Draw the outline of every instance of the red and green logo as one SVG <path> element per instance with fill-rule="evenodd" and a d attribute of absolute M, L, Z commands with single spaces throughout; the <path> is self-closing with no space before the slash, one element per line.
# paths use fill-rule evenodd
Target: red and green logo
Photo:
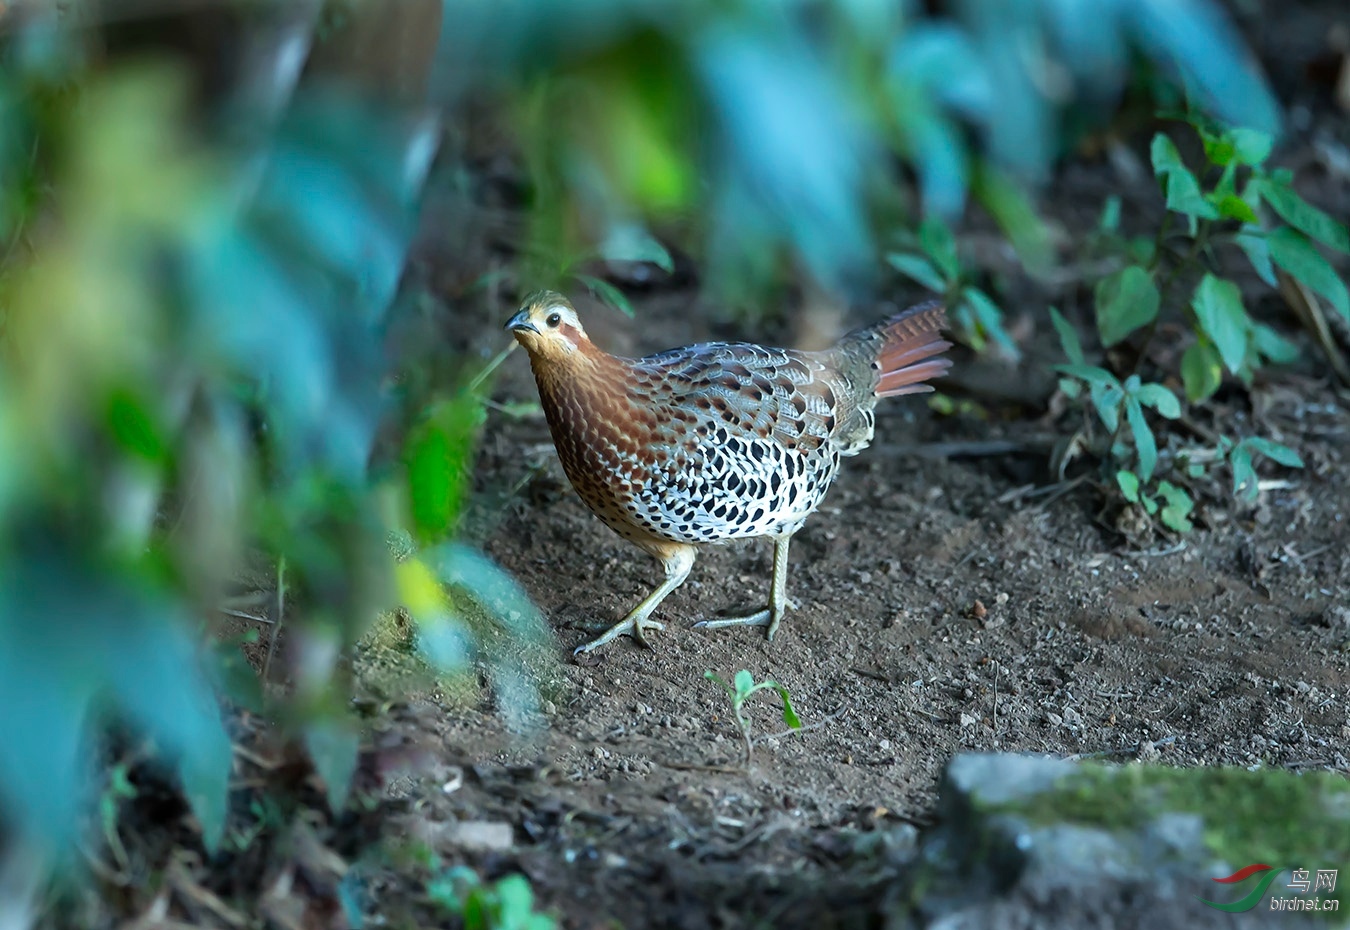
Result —
<path fill-rule="evenodd" d="M 1272 882 L 1285 869 L 1257 863 L 1245 867 L 1229 876 L 1211 879 L 1215 882 L 1227 885 L 1240 883 L 1260 873 L 1260 879 L 1248 894 L 1238 900 L 1227 903 L 1213 902 L 1197 896 L 1201 903 L 1221 911 L 1233 913 L 1249 911 L 1258 905 L 1265 895 Z"/>

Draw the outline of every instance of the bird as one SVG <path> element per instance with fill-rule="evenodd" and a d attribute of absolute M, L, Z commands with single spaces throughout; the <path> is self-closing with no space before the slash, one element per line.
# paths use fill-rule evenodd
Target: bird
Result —
<path fill-rule="evenodd" d="M 584 503 L 605 525 L 661 563 L 665 579 L 601 636 L 576 648 L 575 654 L 587 653 L 626 635 L 650 649 L 647 632 L 665 627 L 651 616 L 661 602 L 688 578 L 700 546 L 737 539 L 767 537 L 775 543 L 768 605 L 745 616 L 702 620 L 696 627 L 763 626 L 771 642 L 792 602 L 786 594 L 790 540 L 820 504 L 839 471 L 842 458 L 860 453 L 873 439 L 878 400 L 934 390 L 926 382 L 948 371 L 945 309 L 939 301 L 923 303 L 845 335 L 831 349 L 806 351 L 730 342 L 707 342 L 633 359 L 611 355 L 590 340 L 573 305 L 561 294 L 547 289 L 528 296 L 505 326 L 527 353 L 550 432 L 565 474 Z"/>

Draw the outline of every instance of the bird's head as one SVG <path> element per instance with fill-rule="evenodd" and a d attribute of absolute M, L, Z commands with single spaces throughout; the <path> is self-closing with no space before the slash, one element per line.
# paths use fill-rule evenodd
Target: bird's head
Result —
<path fill-rule="evenodd" d="M 574 309 L 566 298 L 554 291 L 540 291 L 529 296 L 522 307 L 505 325 L 534 359 L 562 360 L 573 356 L 588 339 Z"/>

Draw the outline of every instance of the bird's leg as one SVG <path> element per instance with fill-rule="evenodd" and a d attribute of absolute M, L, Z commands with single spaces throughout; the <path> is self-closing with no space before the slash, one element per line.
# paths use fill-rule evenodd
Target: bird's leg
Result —
<path fill-rule="evenodd" d="M 787 609 L 796 605 L 786 596 L 789 546 L 792 534 L 775 537 L 773 572 L 769 604 L 766 608 L 745 616 L 705 620 L 695 624 L 696 627 L 712 629 L 743 625 L 767 627 L 767 639 L 772 640 Z"/>
<path fill-rule="evenodd" d="M 657 555 L 661 560 L 666 577 L 646 598 L 637 605 L 620 621 L 599 637 L 575 649 L 573 655 L 587 653 L 624 635 L 631 635 L 641 647 L 652 648 L 644 636 L 644 630 L 663 630 L 663 624 L 647 619 L 664 598 L 684 582 L 691 570 L 695 560 L 696 550 L 693 546 L 679 545 Z"/>

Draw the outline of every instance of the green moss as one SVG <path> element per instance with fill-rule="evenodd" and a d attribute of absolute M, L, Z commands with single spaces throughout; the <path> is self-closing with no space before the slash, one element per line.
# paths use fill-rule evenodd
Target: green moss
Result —
<path fill-rule="evenodd" d="M 1068 823 L 1111 830 L 1139 829 L 1167 813 L 1197 814 L 1203 819 L 1205 845 L 1215 856 L 1236 867 L 1259 862 L 1279 868 L 1344 869 L 1350 862 L 1350 780 L 1330 773 L 1296 774 L 1278 769 L 1255 772 L 1232 768 L 1182 768 L 1086 764 L 1058 781 L 1054 789 L 1013 804 L 1000 805 L 986 812 L 1013 814 L 1035 825 Z M 1342 898 L 1346 894 L 1339 881 L 1332 897 Z"/>

